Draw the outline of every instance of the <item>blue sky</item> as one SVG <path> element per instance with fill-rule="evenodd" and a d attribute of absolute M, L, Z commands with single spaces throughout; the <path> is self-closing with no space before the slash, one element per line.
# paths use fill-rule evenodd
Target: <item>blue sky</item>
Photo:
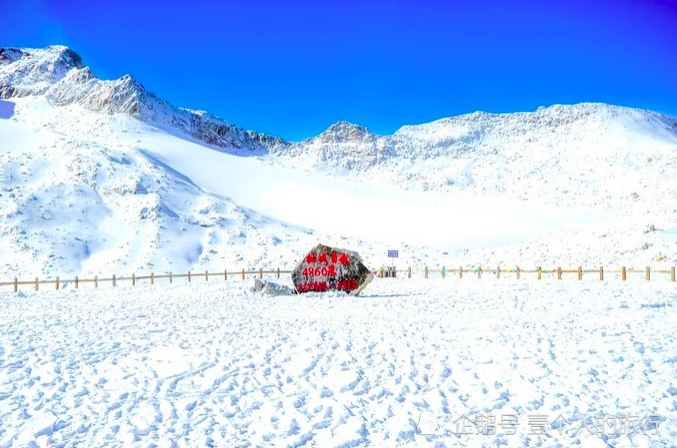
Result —
<path fill-rule="evenodd" d="M 147 2 L 123 0 L 94 2 L 1 0 L 0 46 L 43 46 L 62 43 L 77 51 L 100 78 L 111 79 L 130 73 L 155 94 L 179 106 L 209 111 L 245 128 L 297 140 L 316 135 L 340 119 L 364 125 L 376 133 L 387 134 L 406 124 L 415 124 L 478 110 L 493 112 L 531 111 L 542 105 L 596 101 L 650 109 L 677 116 L 677 1 L 541 1 L 537 2 L 347 1 L 317 1 Z"/>

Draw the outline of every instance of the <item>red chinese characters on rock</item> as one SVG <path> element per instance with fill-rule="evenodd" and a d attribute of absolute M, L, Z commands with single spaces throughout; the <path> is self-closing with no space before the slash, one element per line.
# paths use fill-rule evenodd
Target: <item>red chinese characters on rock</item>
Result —
<path fill-rule="evenodd" d="M 337 265 L 350 266 L 350 260 L 346 253 L 342 253 L 333 252 L 329 255 L 326 253 L 320 253 L 318 257 L 313 253 L 307 255 L 306 259 L 307 267 L 303 269 L 302 275 L 308 280 L 298 285 L 299 292 L 314 291 L 326 291 L 333 289 L 348 291 L 358 289 L 357 281 L 353 279 L 349 280 L 342 280 L 334 279 L 337 275 Z M 325 281 L 326 277 L 330 277 Z"/>
<path fill-rule="evenodd" d="M 358 285 L 356 280 L 351 279 L 349 280 L 341 280 L 335 283 L 324 282 L 311 282 L 303 283 L 299 284 L 298 288 L 299 292 L 316 291 L 320 292 L 327 291 L 330 289 L 334 289 L 346 291 L 351 291 L 357 289 Z"/>
<path fill-rule="evenodd" d="M 358 253 L 347 250 L 335 248 L 321 244 L 318 244 L 299 260 L 292 271 L 292 280 L 297 292 L 301 293 L 306 292 L 343 291 L 351 295 L 358 295 L 373 278 L 371 272 L 365 267 Z"/>
<path fill-rule="evenodd" d="M 306 263 L 314 263 L 325 264 L 329 263 L 328 257 L 326 253 L 321 253 L 318 258 L 313 252 L 306 257 Z M 336 252 L 331 252 L 331 263 L 335 264 L 339 262 L 343 265 L 350 265 L 350 261 L 346 253 L 341 254 L 339 259 L 339 254 Z"/>

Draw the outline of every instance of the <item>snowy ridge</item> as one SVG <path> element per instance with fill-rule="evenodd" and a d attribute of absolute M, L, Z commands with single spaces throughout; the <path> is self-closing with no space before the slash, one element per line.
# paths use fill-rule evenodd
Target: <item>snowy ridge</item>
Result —
<path fill-rule="evenodd" d="M 70 49 L 60 46 L 54 46 L 43 49 L 0 49 L 0 98 L 18 97 L 45 94 L 56 105 L 78 104 L 92 111 L 110 114 L 127 114 L 151 124 L 171 127 L 205 143 L 229 150 L 264 151 L 266 147 L 284 144 L 281 139 L 246 131 L 206 112 L 177 108 L 147 91 L 143 85 L 128 74 L 115 81 L 103 81 L 98 79 L 89 67 L 84 67 L 79 56 Z"/>
<path fill-rule="evenodd" d="M 88 67 L 77 70 L 73 70 L 47 92 L 47 97 L 55 104 L 60 106 L 78 104 L 92 111 L 113 114 L 121 113 L 130 115 L 150 124 L 171 127 L 205 143 L 230 150 L 263 151 L 262 142 L 277 142 L 273 138 L 246 131 L 204 111 L 195 111 L 176 108 L 146 90 L 143 85 L 127 74 L 116 81 L 100 81 Z"/>
<path fill-rule="evenodd" d="M 542 189 L 552 190 L 541 198 L 550 203 L 623 208 L 623 202 L 647 201 L 653 205 L 668 203 L 655 197 L 655 187 L 647 184 L 646 179 L 660 179 L 671 192 L 676 194 L 677 120 L 655 112 L 596 103 L 584 103 L 570 106 L 560 105 L 543 107 L 532 113 L 492 114 L 480 112 L 443 119 L 427 124 L 401 127 L 394 135 L 378 136 L 361 127 L 339 122 L 319 136 L 295 144 L 273 148 L 273 153 L 294 165 L 354 177 L 379 179 L 408 188 L 451 192 L 496 193 L 527 201 L 533 200 L 533 192 Z"/>

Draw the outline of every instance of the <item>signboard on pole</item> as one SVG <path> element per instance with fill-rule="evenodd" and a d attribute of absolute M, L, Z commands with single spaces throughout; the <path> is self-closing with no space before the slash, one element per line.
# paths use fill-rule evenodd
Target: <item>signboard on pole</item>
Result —
<path fill-rule="evenodd" d="M 388 250 L 388 257 L 391 258 L 398 258 L 398 250 Z"/>

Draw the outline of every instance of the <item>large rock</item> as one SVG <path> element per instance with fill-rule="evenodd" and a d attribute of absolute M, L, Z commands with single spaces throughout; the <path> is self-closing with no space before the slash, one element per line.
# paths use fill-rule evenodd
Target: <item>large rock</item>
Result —
<path fill-rule="evenodd" d="M 294 293 L 292 289 L 284 285 L 277 284 L 272 282 L 265 282 L 259 279 L 255 279 L 254 292 L 261 292 L 264 294 L 277 296 L 280 295 L 290 295 Z"/>
<path fill-rule="evenodd" d="M 340 249 L 319 244 L 299 261 L 292 272 L 292 279 L 297 291 L 301 293 L 313 291 L 330 291 L 334 290 L 345 291 L 352 295 L 358 295 L 374 277 L 364 265 L 361 258 L 356 252 Z"/>

